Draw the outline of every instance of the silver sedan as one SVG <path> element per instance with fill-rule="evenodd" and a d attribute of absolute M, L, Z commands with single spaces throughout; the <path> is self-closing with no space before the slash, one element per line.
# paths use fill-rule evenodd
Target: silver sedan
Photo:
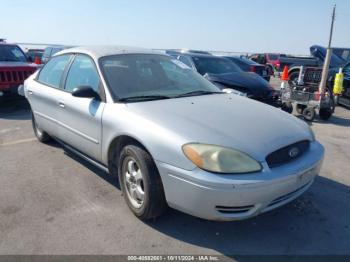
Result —
<path fill-rule="evenodd" d="M 57 54 L 38 72 L 25 81 L 24 90 L 33 112 L 33 129 L 39 141 L 46 142 L 53 138 L 86 160 L 107 171 L 110 175 L 118 177 L 126 202 L 134 214 L 141 219 L 155 218 L 165 212 L 168 206 L 202 218 L 216 220 L 236 220 L 248 218 L 283 205 L 298 197 L 310 187 L 320 170 L 324 153 L 322 145 L 316 141 L 313 132 L 304 122 L 276 108 L 237 95 L 221 93 L 218 88 L 177 60 L 163 54 L 146 50 L 120 47 L 83 47 L 64 50 Z"/>

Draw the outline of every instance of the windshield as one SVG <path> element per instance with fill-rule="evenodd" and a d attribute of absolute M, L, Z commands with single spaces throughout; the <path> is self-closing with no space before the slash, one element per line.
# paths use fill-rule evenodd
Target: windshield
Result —
<path fill-rule="evenodd" d="M 123 55 L 107 56 L 100 59 L 99 63 L 110 90 L 115 100 L 126 101 L 127 99 L 136 98 L 137 101 L 171 98 L 179 97 L 189 95 L 201 95 L 222 92 L 217 87 L 179 61 L 170 57 L 162 55 L 146 54 L 129 54 Z"/>
<path fill-rule="evenodd" d="M 25 62 L 27 61 L 26 57 L 23 52 L 18 46 L 14 45 L 0 45 L 0 61 L 15 62 Z"/>
<path fill-rule="evenodd" d="M 237 72 L 242 72 L 242 70 L 234 63 L 228 59 L 219 57 L 193 57 L 193 60 L 198 72 L 202 75 L 205 75 L 206 73 L 217 74 L 223 74 Z"/>

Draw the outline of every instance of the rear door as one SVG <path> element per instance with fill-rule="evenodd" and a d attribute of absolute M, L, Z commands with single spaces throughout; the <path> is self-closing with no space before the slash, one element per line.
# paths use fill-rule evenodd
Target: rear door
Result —
<path fill-rule="evenodd" d="M 63 81 L 62 83 L 64 72 L 72 57 L 71 55 L 61 55 L 51 59 L 41 70 L 34 81 L 30 81 L 30 84 L 26 88 L 26 95 L 31 106 L 31 108 L 38 126 L 52 136 L 59 137 L 59 114 L 61 106 L 60 102 L 63 94 L 65 93 L 63 90 Z"/>
<path fill-rule="evenodd" d="M 98 161 L 101 161 L 102 118 L 102 114 L 105 104 L 104 92 L 96 66 L 93 60 L 88 55 L 77 54 L 68 71 L 65 82 L 65 91 L 61 102 L 65 105 L 61 108 L 60 115 L 63 135 L 62 140 L 66 143 L 72 146 L 79 151 Z M 80 86 L 87 86 L 91 87 L 100 94 L 101 99 L 72 97 L 72 93 L 75 88 Z"/>

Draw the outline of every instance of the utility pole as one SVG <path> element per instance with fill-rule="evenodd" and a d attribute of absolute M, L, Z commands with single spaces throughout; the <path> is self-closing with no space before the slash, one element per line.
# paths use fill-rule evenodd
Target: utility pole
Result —
<path fill-rule="evenodd" d="M 319 90 L 322 96 L 325 92 L 328 75 L 329 68 L 332 52 L 331 46 L 333 34 L 333 30 L 335 18 L 336 5 L 334 5 L 332 14 L 332 18 L 330 32 L 329 40 L 327 50 L 325 61 L 323 66 L 321 82 L 320 83 Z"/>

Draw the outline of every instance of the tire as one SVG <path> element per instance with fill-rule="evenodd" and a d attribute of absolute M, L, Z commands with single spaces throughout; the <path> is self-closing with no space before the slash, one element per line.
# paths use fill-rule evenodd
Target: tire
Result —
<path fill-rule="evenodd" d="M 322 108 L 320 109 L 319 110 L 319 115 L 322 120 L 328 120 L 332 115 L 333 114 L 332 109 L 328 108 Z"/>
<path fill-rule="evenodd" d="M 295 70 L 293 71 L 289 74 L 289 78 L 288 83 L 291 87 L 296 86 L 298 81 L 299 75 L 300 70 L 299 72 L 299 70 Z"/>
<path fill-rule="evenodd" d="M 33 112 L 32 115 L 32 125 L 34 133 L 36 137 L 40 142 L 45 143 L 49 142 L 51 139 L 51 137 L 44 131 L 39 128 L 37 124 Z"/>
<path fill-rule="evenodd" d="M 129 207 L 136 217 L 142 220 L 147 220 L 161 216 L 167 209 L 167 205 L 160 175 L 154 162 L 149 153 L 139 146 L 135 145 L 127 145 L 122 150 L 120 154 L 118 166 L 118 175 L 121 188 L 126 202 Z"/>
<path fill-rule="evenodd" d="M 308 106 L 305 105 L 297 104 L 296 106 L 296 110 L 298 114 L 302 114 L 303 110 Z"/>
<path fill-rule="evenodd" d="M 307 107 L 303 110 L 302 114 L 304 118 L 306 121 L 310 121 L 310 122 L 314 120 L 316 113 L 314 108 L 311 107 Z"/>
<path fill-rule="evenodd" d="M 293 105 L 290 103 L 283 103 L 281 107 L 282 110 L 286 112 L 291 114 L 293 111 Z"/>

